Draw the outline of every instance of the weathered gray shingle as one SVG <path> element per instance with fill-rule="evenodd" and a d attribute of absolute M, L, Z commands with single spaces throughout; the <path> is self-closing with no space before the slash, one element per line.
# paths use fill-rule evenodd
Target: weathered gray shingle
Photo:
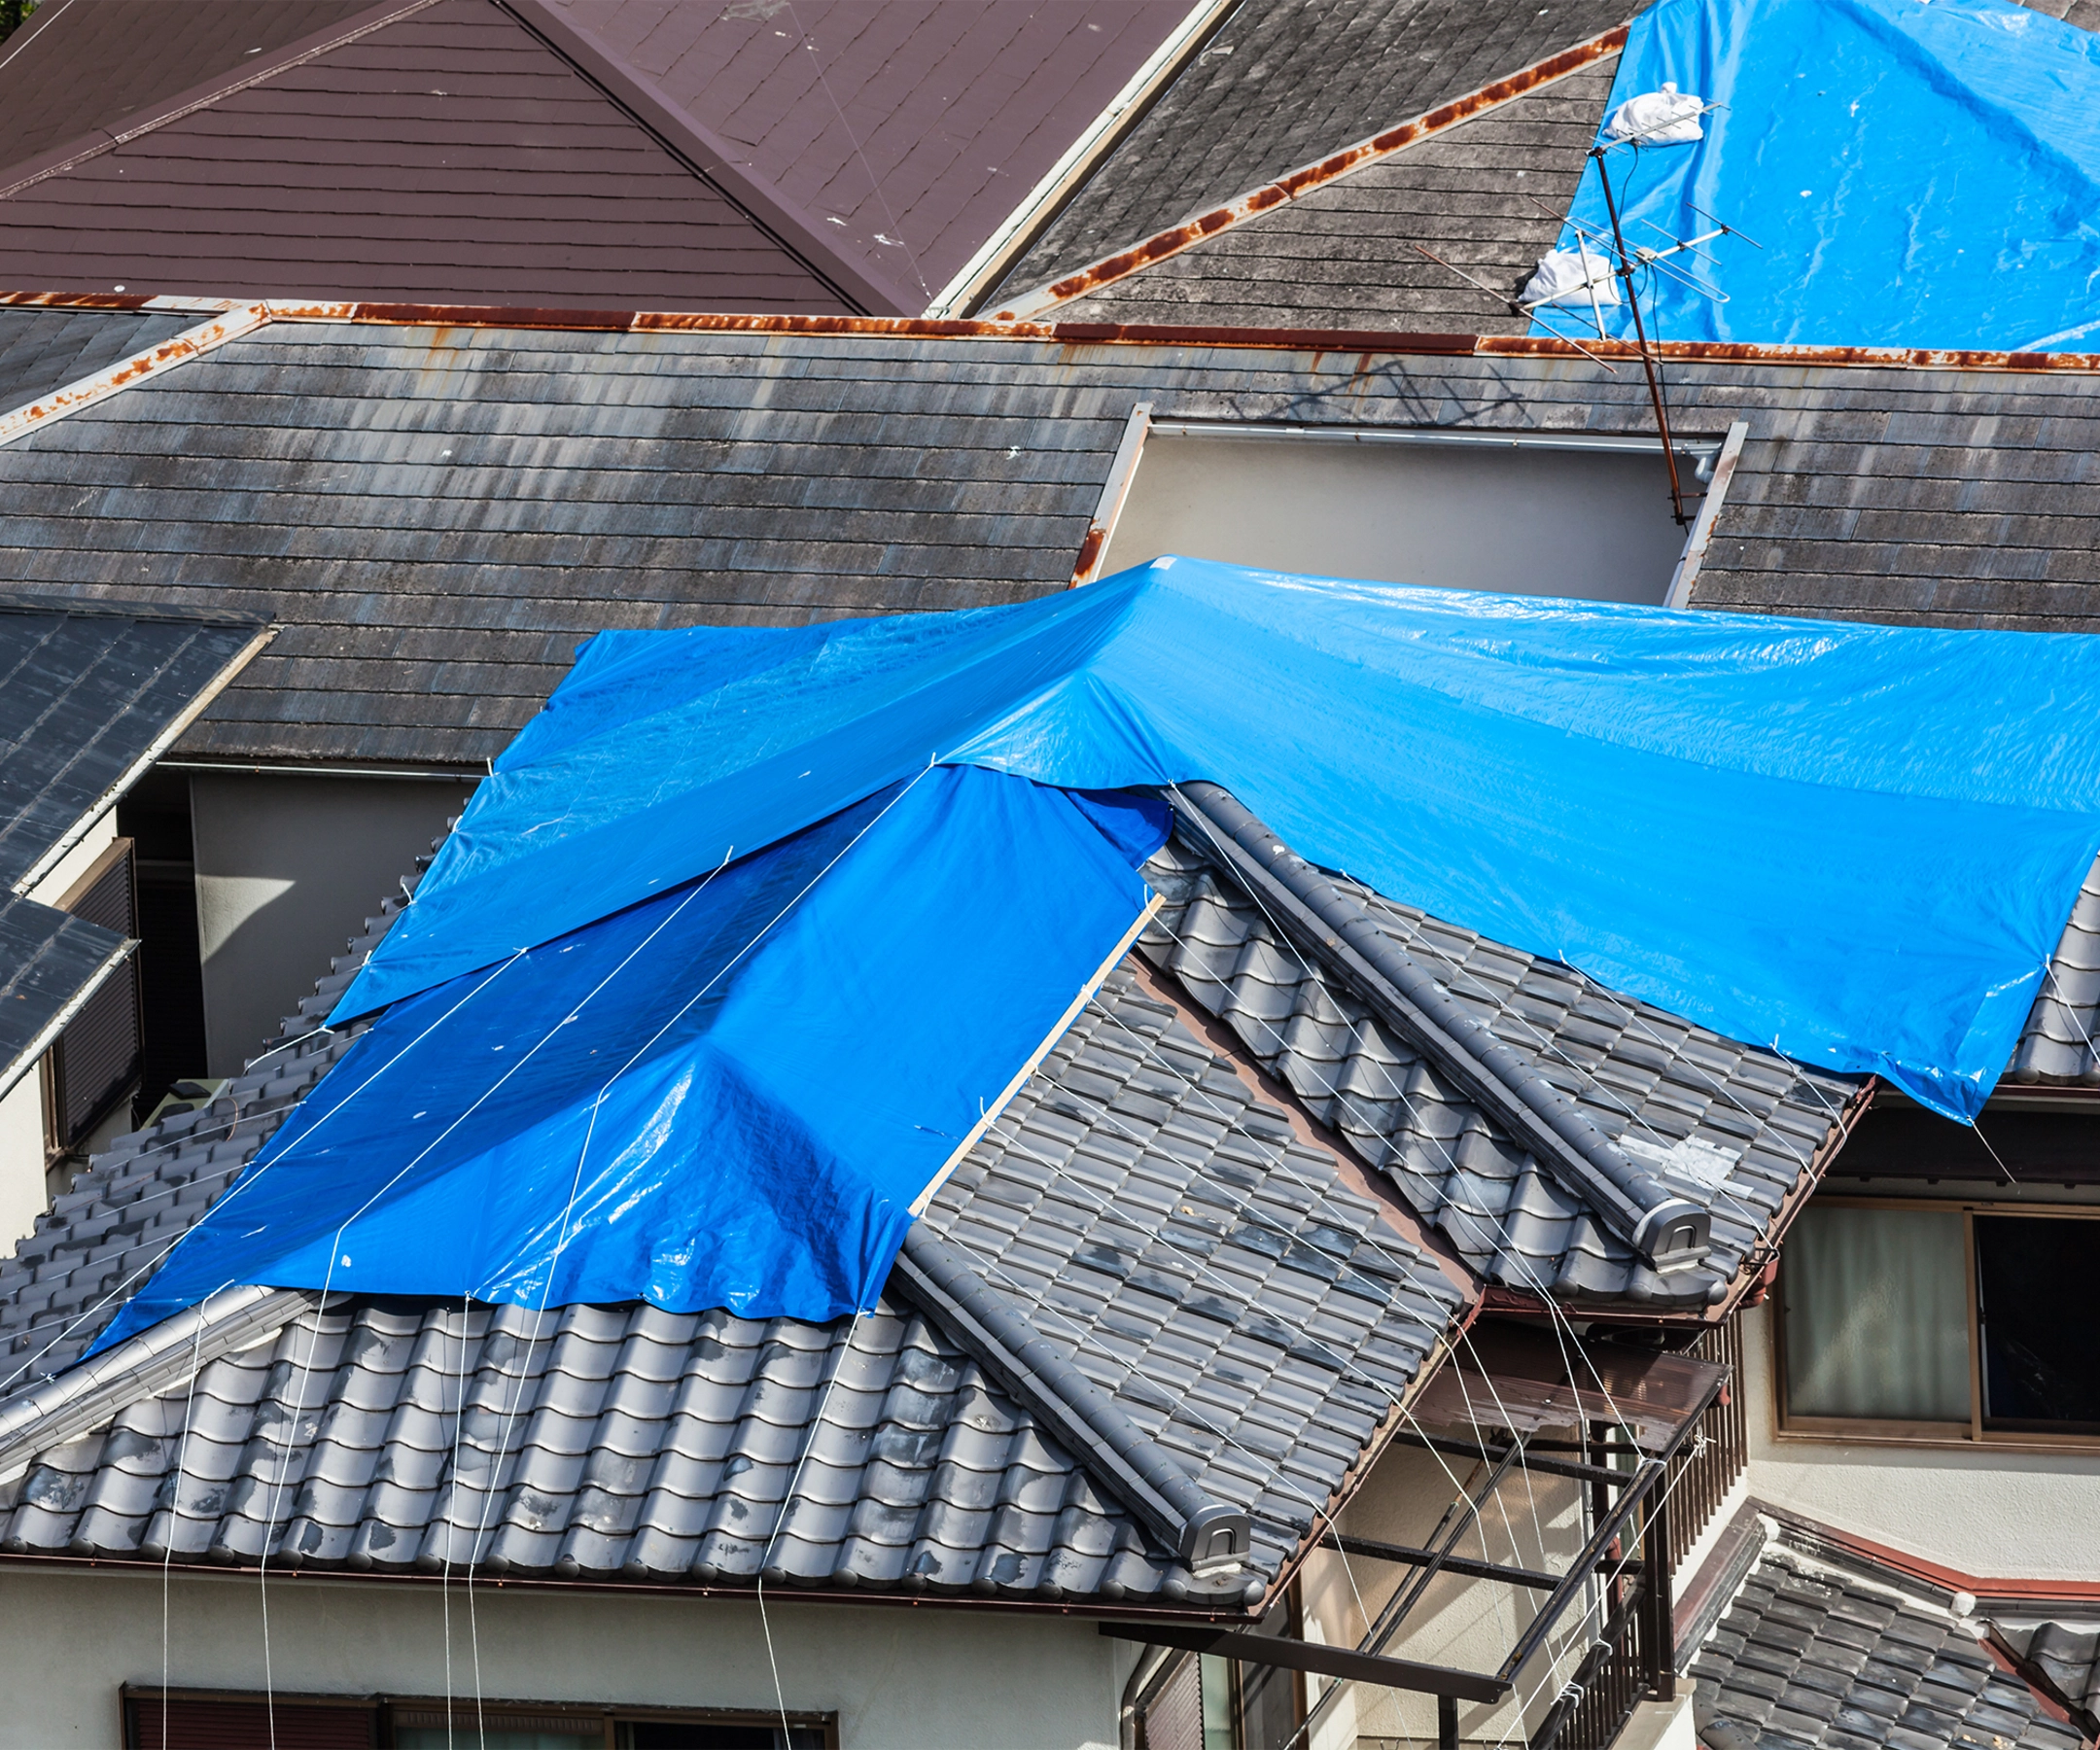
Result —
<path fill-rule="evenodd" d="M 0 414 L 31 402 L 48 393 L 161 343 L 200 320 L 194 313 L 138 310 L 110 310 L 0 305 Z"/>
<path fill-rule="evenodd" d="M 1239 8 L 1198 59 L 1188 66 L 980 307 L 997 310 L 999 297 L 1030 290 L 1337 151 L 1623 24 L 1639 9 L 1634 0 L 1563 0 L 1543 9 L 1524 0 L 1261 0 Z"/>

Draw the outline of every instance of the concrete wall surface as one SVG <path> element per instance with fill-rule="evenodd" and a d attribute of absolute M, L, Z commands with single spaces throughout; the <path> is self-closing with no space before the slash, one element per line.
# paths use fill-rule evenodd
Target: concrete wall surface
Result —
<path fill-rule="evenodd" d="M 470 799 L 469 783 L 406 779 L 193 773 L 191 792 L 209 1070 L 213 1076 L 236 1075 L 259 1053 L 380 904 Z"/>
<path fill-rule="evenodd" d="M 1349 444 L 1305 438 L 1178 437 L 1154 433 L 1147 441 L 1102 562 L 1103 575 L 1170 553 L 1297 573 L 1442 587 L 1649 603 L 1662 602 L 1686 538 L 1670 515 L 1663 458 L 1656 454 L 1597 454 L 1515 446 L 1464 449 L 1391 442 Z"/>
<path fill-rule="evenodd" d="M 472 1632 L 465 1587 L 285 1576 L 268 1581 L 269 1650 L 275 1689 L 290 1692 L 445 1697 L 448 1603 L 452 1696 L 472 1697 L 476 1641 L 484 1700 L 771 1709 L 776 1698 L 757 1607 L 740 1600 L 503 1589 L 483 1577 L 474 1588 Z M 844 1750 L 1114 1750 L 1121 1694 L 1136 1649 L 1099 1636 L 1092 1623 L 1046 1615 L 890 1606 L 859 1608 L 777 1601 L 769 1592 L 767 1607 L 788 1707 L 836 1712 Z M 164 1663 L 173 1686 L 261 1692 L 264 1682 L 262 1600 L 255 1576 L 175 1574 L 165 1589 L 158 1572 L 0 1565 L 0 1747 L 40 1750 L 117 1743 L 120 1685 L 158 1685 Z"/>
<path fill-rule="evenodd" d="M 1745 1313 L 1743 1328 L 1750 1494 L 1836 1527 L 1980 1578 L 2100 1580 L 2100 1451 L 2023 1453 L 1955 1446 L 1904 1446 L 1778 1437 L 1770 1303 Z"/>

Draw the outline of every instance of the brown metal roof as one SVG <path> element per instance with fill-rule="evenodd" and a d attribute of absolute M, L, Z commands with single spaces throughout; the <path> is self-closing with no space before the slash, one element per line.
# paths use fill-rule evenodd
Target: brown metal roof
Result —
<path fill-rule="evenodd" d="M 196 85 L 237 74 L 249 62 L 371 9 L 373 0 L 45 0 L 21 30 L 0 48 L 0 166 L 12 166 L 93 128 L 118 129 Z"/>
<path fill-rule="evenodd" d="M 833 245 L 891 290 L 891 313 L 922 312 L 1191 11 L 1192 0 L 744 0 L 723 8 L 679 0 L 542 0 L 520 8 L 521 16 L 549 15 L 640 77 L 744 172 L 830 234 Z"/>
<path fill-rule="evenodd" d="M 26 289 L 304 298 L 458 298 L 548 305 L 648 303 L 678 309 L 826 312 L 852 307 L 833 288 L 492 0 L 413 0 L 369 16 L 382 21 L 280 68 L 129 137 L 69 142 L 51 163 L 21 165 L 0 198 L 0 283 Z"/>
<path fill-rule="evenodd" d="M 45 291 L 653 307 L 674 310 L 918 313 L 1010 216 L 1183 24 L 1191 0 L 744 0 L 722 7 L 651 0 L 54 0 L 0 59 L 0 285 Z"/>

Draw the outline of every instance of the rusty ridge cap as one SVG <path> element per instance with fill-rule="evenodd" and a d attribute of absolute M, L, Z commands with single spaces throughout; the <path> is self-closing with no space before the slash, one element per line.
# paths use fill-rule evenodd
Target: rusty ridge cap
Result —
<path fill-rule="evenodd" d="M 1623 24 L 1396 125 L 1277 177 L 1218 206 L 1001 304 L 998 314 L 1003 319 L 1028 319 L 1124 279 L 1269 211 L 1611 56 L 1623 50 L 1629 27 Z"/>
<path fill-rule="evenodd" d="M 2100 354 L 1964 349 L 1941 349 L 1774 343 L 1680 341 L 1650 343 L 1650 355 L 1665 361 L 1754 366 L 1804 366 L 1831 368 L 1855 368 L 2086 374 L 2100 371 Z M 1472 349 L 1480 356 L 1571 359 L 1588 354 L 1637 360 L 1641 355 L 1637 343 L 1619 339 L 1585 340 L 1579 348 L 1561 339 L 1522 335 L 1482 336 Z"/>

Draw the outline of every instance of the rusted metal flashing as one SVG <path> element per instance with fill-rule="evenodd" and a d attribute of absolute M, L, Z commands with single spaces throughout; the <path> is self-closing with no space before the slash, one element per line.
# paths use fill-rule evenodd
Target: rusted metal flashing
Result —
<path fill-rule="evenodd" d="M 1149 431 L 1153 402 L 1141 402 L 1134 406 L 1115 453 L 1094 515 L 1076 556 L 1069 587 L 1076 587 L 1094 580 L 1100 575 L 1104 555 L 1127 497 Z"/>
<path fill-rule="evenodd" d="M 1221 205 L 1016 298 L 1001 300 L 999 319 L 1029 319 L 1120 281 L 1275 208 L 1618 53 L 1626 43 L 1628 26 L 1622 25 L 1395 126 L 1282 175 Z"/>
<path fill-rule="evenodd" d="M 1063 345 L 1173 346 L 1341 356 L 1503 357 L 1578 360 L 1585 351 L 1561 341 L 1377 331 L 1260 330 L 1180 325 L 1130 325 L 914 318 L 613 311 L 372 302 L 276 300 L 226 305 L 218 316 L 157 346 L 0 416 L 0 444 L 273 322 L 586 332 L 707 332 L 912 339 L 944 338 Z M 1666 343 L 1653 349 L 1662 359 L 1691 364 L 1894 368 L 2100 375 L 2100 355 Z M 224 300 L 0 293 L 0 307 L 220 309 Z M 1629 342 L 1586 342 L 1601 355 L 1638 356 Z"/>
<path fill-rule="evenodd" d="M 114 395 L 133 383 L 262 327 L 270 318 L 269 305 L 253 303 L 236 307 L 91 376 L 61 387 L 32 402 L 0 415 L 0 446 L 59 418 Z"/>
<path fill-rule="evenodd" d="M 1661 359 L 1694 363 L 1957 370 L 2092 373 L 2100 370 L 2100 354 L 1800 345 L 1776 343 L 1650 342 L 1650 355 Z M 1506 335 L 1479 337 L 1471 349 L 1480 356 L 1575 358 L 1585 351 L 1605 358 L 1639 359 L 1639 347 L 1625 340 L 1585 340 L 1581 349 L 1559 339 Z"/>
<path fill-rule="evenodd" d="M 1732 423 L 1712 465 L 1705 492 L 1664 598 L 1663 607 L 1674 610 L 1687 609 L 1695 587 L 1747 434 L 1747 423 L 1739 420 Z"/>
<path fill-rule="evenodd" d="M 19 307 L 104 310 L 127 312 L 212 313 L 232 309 L 239 300 L 229 298 L 111 294 L 35 293 L 0 293 L 0 307 Z"/>

